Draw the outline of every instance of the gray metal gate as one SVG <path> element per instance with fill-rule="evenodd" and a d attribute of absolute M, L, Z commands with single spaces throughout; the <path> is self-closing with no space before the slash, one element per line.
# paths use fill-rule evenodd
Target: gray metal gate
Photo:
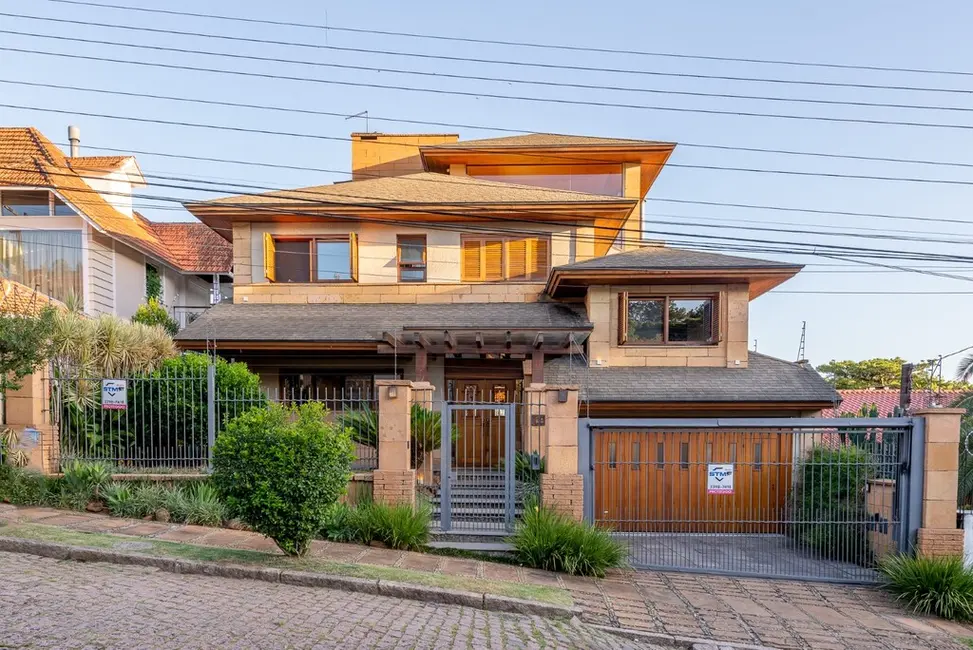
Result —
<path fill-rule="evenodd" d="M 434 497 L 434 515 L 438 515 L 441 532 L 504 533 L 512 530 L 516 513 L 515 494 L 514 459 L 516 448 L 516 405 L 511 403 L 473 403 L 445 402 L 442 408 L 442 421 L 440 471 L 440 483 Z"/>
<path fill-rule="evenodd" d="M 911 549 L 921 502 L 921 461 L 914 452 L 921 451 L 921 423 L 910 418 L 818 419 L 777 419 L 751 420 L 582 420 L 581 434 L 587 454 L 586 515 L 628 544 L 632 566 L 746 575 L 856 582 L 876 582 L 875 561 L 885 553 Z"/>

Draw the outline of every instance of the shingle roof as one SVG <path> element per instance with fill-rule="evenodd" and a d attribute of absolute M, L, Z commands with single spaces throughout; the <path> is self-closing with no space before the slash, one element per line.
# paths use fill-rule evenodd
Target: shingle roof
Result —
<path fill-rule="evenodd" d="M 596 137 L 541 133 L 469 140 L 446 144 L 423 147 L 424 150 L 437 149 L 464 149 L 506 147 L 549 147 L 564 146 L 568 147 L 589 146 L 611 146 L 618 145 L 641 146 L 672 145 L 666 142 L 630 139 Z"/>
<path fill-rule="evenodd" d="M 326 304 L 304 305 L 270 304 L 222 304 L 209 309 L 176 335 L 178 341 L 196 341 L 211 338 L 236 341 L 295 342 L 375 342 L 383 340 L 383 332 L 400 332 L 405 328 L 546 328 L 589 328 L 590 324 L 582 313 L 559 303 L 536 303 L 428 304 Z"/>
<path fill-rule="evenodd" d="M 633 203 L 633 199 L 491 181 L 464 176 L 456 176 L 427 172 L 399 176 L 376 178 L 251 195 L 225 197 L 206 202 L 211 205 L 228 204 L 238 205 L 291 203 L 310 207 L 317 203 L 356 205 L 364 203 L 385 204 L 415 203 L 420 204 L 480 204 L 591 202 L 610 202 L 624 205 Z"/>
<path fill-rule="evenodd" d="M 797 265 L 787 263 L 660 246 L 647 246 L 640 249 L 608 255 L 557 267 L 555 270 L 565 271 L 584 270 L 644 270 L 754 268 L 796 268 Z"/>
<path fill-rule="evenodd" d="M 88 185 L 80 174 L 72 168 L 68 157 L 39 131 L 32 127 L 0 127 L 0 186 L 36 187 L 54 189 L 71 205 L 89 219 L 99 228 L 115 238 L 181 269 L 179 261 L 172 255 L 153 230 L 153 224 L 136 213 L 134 217 L 121 213 Z M 89 157 L 90 160 L 115 157 Z"/>
<path fill-rule="evenodd" d="M 836 397 L 835 391 L 819 374 L 810 367 L 751 352 L 747 368 L 671 367 L 630 367 L 582 368 L 576 360 L 572 369 L 569 359 L 563 357 L 545 363 L 545 382 L 552 384 L 578 384 L 591 402 L 832 402 Z"/>
<path fill-rule="evenodd" d="M 117 169 L 126 164 L 133 156 L 93 156 L 73 157 L 67 159 L 72 169 L 104 171 L 109 171 Z"/>
<path fill-rule="evenodd" d="M 198 273 L 228 273 L 232 268 L 233 259 L 232 244 L 203 223 L 174 223 L 150 222 L 153 231 L 182 269 L 186 271 Z"/>
<path fill-rule="evenodd" d="M 837 410 L 829 409 L 822 412 L 823 417 L 836 417 L 843 413 L 849 413 L 858 414 L 863 407 L 870 408 L 875 405 L 879 417 L 890 417 L 900 401 L 900 390 L 896 389 L 872 389 L 838 390 L 842 402 Z M 923 409 L 934 405 L 949 406 L 968 392 L 960 390 L 939 391 L 923 390 L 915 390 L 911 392 L 910 410 Z"/>
<path fill-rule="evenodd" d="M 49 305 L 59 308 L 65 308 L 64 304 L 23 284 L 0 277 L 0 313 L 19 315 L 37 315 L 45 307 Z"/>

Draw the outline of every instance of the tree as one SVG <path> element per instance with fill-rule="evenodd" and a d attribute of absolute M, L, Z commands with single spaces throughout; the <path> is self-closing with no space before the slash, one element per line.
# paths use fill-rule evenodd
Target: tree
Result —
<path fill-rule="evenodd" d="M 901 384 L 901 369 L 906 360 L 899 357 L 893 358 L 876 358 L 859 361 L 846 360 L 840 361 L 834 360 L 818 366 L 817 370 L 838 389 L 868 389 L 899 388 Z M 954 381 L 941 379 L 930 374 L 931 362 L 916 363 L 913 374 L 913 387 L 920 390 L 929 389 L 938 390 L 961 389 L 971 387 L 964 381 Z"/>
<path fill-rule="evenodd" d="M 22 379 L 32 373 L 49 358 L 51 350 L 51 338 L 54 327 L 56 310 L 49 306 L 44 308 L 35 316 L 8 314 L 0 314 L 0 394 L 20 388 Z"/>
<path fill-rule="evenodd" d="M 132 322 L 139 323 L 149 326 L 157 326 L 162 327 L 165 331 L 174 336 L 178 332 L 179 328 L 177 321 L 169 315 L 164 306 L 155 298 L 149 298 L 145 304 L 140 305 L 132 317 Z"/>

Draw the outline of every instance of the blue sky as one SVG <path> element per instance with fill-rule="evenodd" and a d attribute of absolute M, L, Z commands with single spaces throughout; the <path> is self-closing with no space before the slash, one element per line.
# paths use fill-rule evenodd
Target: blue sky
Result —
<path fill-rule="evenodd" d="M 416 3 L 384 2 L 331 3 L 283 0 L 274 3 L 169 0 L 140 6 L 351 27 L 700 55 L 968 71 L 973 51 L 968 35 L 973 5 L 961 2 L 751 2 L 617 3 L 563 2 Z M 743 116 L 550 104 L 253 78 L 0 51 L 0 81 L 27 81 L 225 101 L 257 103 L 351 114 L 369 110 L 371 130 L 416 132 L 454 130 L 378 121 L 376 117 L 693 143 L 973 163 L 973 130 L 834 123 Z M 379 84 L 670 107 L 973 125 L 973 115 L 960 111 L 842 106 L 525 86 L 241 60 L 111 47 L 109 41 L 238 53 L 332 63 L 681 91 L 973 108 L 969 94 L 811 86 L 540 69 L 416 59 L 112 30 L 0 16 L 2 47 Z M 940 223 L 666 203 L 662 198 L 970 220 L 972 186 L 706 170 L 675 165 L 701 165 L 973 181 L 968 168 L 812 158 L 685 147 L 678 148 L 651 192 L 645 208 L 646 229 L 970 255 L 972 246 L 811 235 L 806 228 L 973 239 L 973 227 L 964 223 Z M 100 113 L 284 131 L 340 138 L 365 127 L 362 120 L 151 100 L 0 83 L 1 103 L 64 110 L 68 114 L 0 107 L 2 125 L 34 125 L 61 144 L 68 124 L 80 124 L 85 154 L 107 153 L 95 147 L 247 160 L 332 170 L 348 170 L 351 149 L 346 141 L 287 137 L 140 123 L 78 115 Z M 915 295 L 886 296 L 770 293 L 752 303 L 751 333 L 760 351 L 793 360 L 797 353 L 802 321 L 808 321 L 807 357 L 817 364 L 833 358 L 903 357 L 919 361 L 972 344 L 973 296 Z M 973 90 L 973 76 L 844 70 L 516 48 L 153 15 L 50 3 L 0 0 L 0 12 L 341 46 L 665 72 Z M 840 262 L 825 257 L 762 255 L 807 264 L 806 271 L 780 289 L 803 291 L 973 291 L 971 282 L 907 273 L 871 272 L 867 266 L 833 267 Z M 317 184 L 347 179 L 344 174 L 210 163 L 138 154 L 145 174 L 218 182 L 278 187 Z M 201 198 L 221 195 L 150 186 L 148 194 Z M 154 219 L 185 220 L 188 213 L 150 207 L 141 210 Z M 740 225 L 781 227 L 802 231 L 789 235 L 737 230 Z M 24 32 L 93 39 L 90 44 L 23 36 Z M 465 139 L 503 134 L 495 130 L 458 129 Z M 679 224 L 704 219 L 721 226 L 718 231 Z M 973 276 L 963 265 L 939 263 L 953 273 Z M 930 262 L 897 262 L 928 267 Z"/>

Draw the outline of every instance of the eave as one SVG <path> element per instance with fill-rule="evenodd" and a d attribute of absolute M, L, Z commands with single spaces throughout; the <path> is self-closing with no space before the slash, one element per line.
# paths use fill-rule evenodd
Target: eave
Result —
<path fill-rule="evenodd" d="M 544 291 L 553 298 L 582 298 L 590 285 L 624 285 L 628 286 L 670 284 L 745 283 L 749 284 L 749 296 L 751 300 L 771 290 L 796 275 L 803 267 L 795 267 L 717 269 L 669 269 L 663 270 L 625 269 L 569 270 L 554 268 Z"/>
<path fill-rule="evenodd" d="M 369 341 L 249 341 L 217 340 L 217 348 L 225 350 L 263 350 L 276 351 L 299 350 L 326 351 L 358 351 L 377 352 L 380 346 L 379 342 Z M 213 349 L 213 340 L 183 340 L 175 339 L 176 347 L 183 350 L 192 350 Z"/>

